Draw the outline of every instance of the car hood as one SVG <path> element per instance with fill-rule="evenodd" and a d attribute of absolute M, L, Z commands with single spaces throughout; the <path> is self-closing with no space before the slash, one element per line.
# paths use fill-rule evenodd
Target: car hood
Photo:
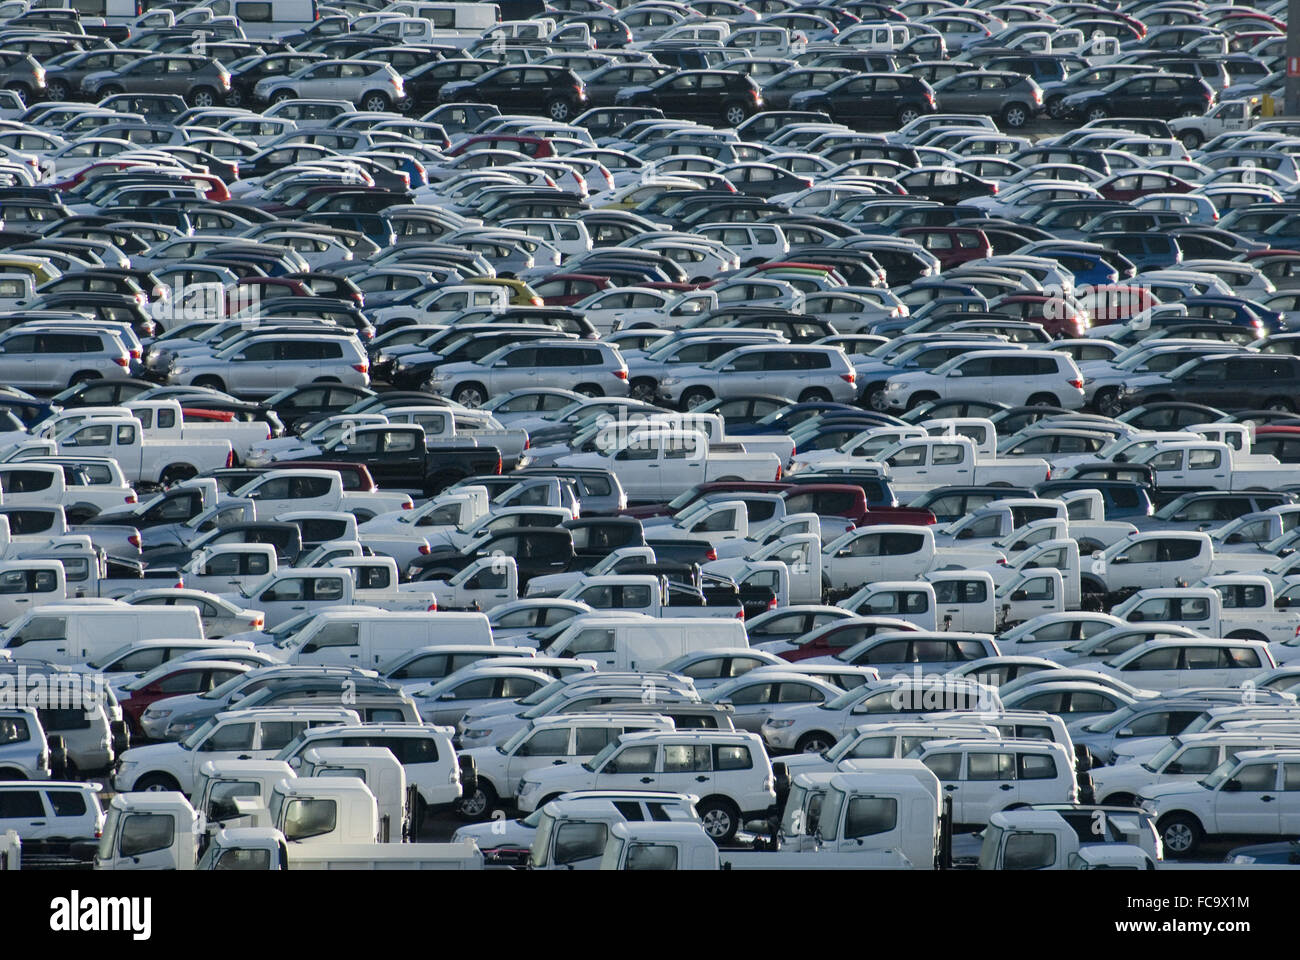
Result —
<path fill-rule="evenodd" d="M 1164 784 L 1150 785 L 1142 788 L 1138 793 L 1139 798 L 1143 800 L 1160 800 L 1191 796 L 1203 796 L 1209 792 L 1196 781 L 1184 781 Z"/>

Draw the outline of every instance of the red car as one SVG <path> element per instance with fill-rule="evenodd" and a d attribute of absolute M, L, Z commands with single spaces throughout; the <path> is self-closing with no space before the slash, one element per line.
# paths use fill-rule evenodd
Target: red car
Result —
<path fill-rule="evenodd" d="M 140 716 L 148 706 L 158 701 L 177 696 L 207 692 L 247 670 L 248 666 L 220 660 L 215 657 L 211 660 L 198 660 L 179 663 L 170 668 L 165 664 L 151 671 L 124 689 L 120 701 L 124 717 L 133 736 L 141 736 Z"/>
<path fill-rule="evenodd" d="M 539 282 L 530 285 L 541 298 L 545 306 L 571 306 L 593 294 L 613 288 L 615 284 L 606 276 L 574 273 L 556 273 Z"/>
<path fill-rule="evenodd" d="M 913 623 L 889 616 L 862 616 L 833 621 L 815 629 L 795 640 L 793 649 L 778 652 L 778 656 L 790 662 L 795 662 L 816 657 L 833 656 L 879 633 L 892 632 L 914 632 L 921 629 Z"/>
<path fill-rule="evenodd" d="M 1051 336 L 1059 338 L 1075 338 L 1084 337 L 1089 326 L 1087 312 L 1073 301 L 1059 296 L 1050 296 L 1039 294 L 1012 294 L 1001 297 L 990 306 L 990 311 L 1013 319 L 1024 320 L 1040 324 Z"/>
<path fill-rule="evenodd" d="M 916 241 L 940 261 L 942 269 L 946 270 L 969 261 L 993 256 L 992 244 L 986 234 L 980 229 L 968 227 L 909 227 L 898 230 L 898 236 Z"/>

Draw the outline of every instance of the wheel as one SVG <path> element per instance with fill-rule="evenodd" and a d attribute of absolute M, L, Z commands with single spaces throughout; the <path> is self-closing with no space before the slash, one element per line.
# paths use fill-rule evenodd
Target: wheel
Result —
<path fill-rule="evenodd" d="M 1120 390 L 1116 387 L 1106 387 L 1098 391 L 1094 399 L 1094 405 L 1098 413 L 1103 416 L 1113 418 L 1124 412 L 1120 399 Z"/>
<path fill-rule="evenodd" d="M 275 93 L 272 97 L 272 104 L 278 104 L 289 100 L 296 99 L 294 92 L 286 90 L 282 90 Z"/>
<path fill-rule="evenodd" d="M 937 395 L 930 393 L 918 393 L 910 397 L 906 405 L 906 409 L 910 410 L 932 400 L 938 399 Z"/>
<path fill-rule="evenodd" d="M 490 783 L 480 777 L 477 786 L 473 792 L 463 797 L 457 804 L 457 812 L 464 820 L 475 821 L 485 819 L 490 815 L 492 808 L 497 802 L 497 795 Z"/>
<path fill-rule="evenodd" d="M 244 99 L 241 91 L 237 88 L 232 86 L 231 90 L 227 94 L 225 100 L 225 105 L 232 107 L 242 107 Z"/>
<path fill-rule="evenodd" d="M 1087 112 L 1086 116 L 1089 121 L 1093 121 L 1105 119 L 1109 116 L 1109 112 L 1105 107 L 1098 105 L 1090 108 Z"/>
<path fill-rule="evenodd" d="M 729 801 L 719 798 L 709 798 L 697 806 L 702 826 L 711 839 L 720 844 L 731 840 L 738 828 L 739 815 L 734 805 Z"/>
<path fill-rule="evenodd" d="M 89 371 L 82 371 L 73 375 L 69 382 L 69 387 L 74 387 L 80 384 L 95 381 L 101 379 L 99 374 Z"/>
<path fill-rule="evenodd" d="M 67 100 L 70 92 L 70 88 L 66 82 L 60 79 L 56 79 L 47 82 L 47 94 L 50 99 L 54 101 L 60 101 Z"/>
<path fill-rule="evenodd" d="M 206 108 L 216 105 L 217 99 L 215 91 L 210 88 L 202 87 L 194 91 L 190 97 L 190 105 L 194 107 Z"/>
<path fill-rule="evenodd" d="M 1203 141 L 1200 132 L 1194 129 L 1184 130 L 1180 137 L 1182 143 L 1189 149 L 1195 149 L 1199 147 Z"/>
<path fill-rule="evenodd" d="M 199 474 L 192 466 L 181 464 L 174 464 L 165 468 L 160 477 L 160 483 L 165 486 L 193 478 Z"/>
<path fill-rule="evenodd" d="M 735 127 L 743 123 L 747 119 L 747 114 L 743 105 L 737 102 L 732 102 L 725 106 L 723 112 L 723 120 L 728 126 Z"/>
<path fill-rule="evenodd" d="M 629 396 L 634 399 L 640 400 L 646 402 L 653 402 L 655 398 L 657 389 L 657 383 L 653 379 L 645 378 L 638 378 L 631 383 L 629 391 Z"/>
<path fill-rule="evenodd" d="M 1228 634 L 1228 639 L 1252 641 L 1268 642 L 1268 638 L 1257 632 L 1248 630 L 1236 631 Z"/>
<path fill-rule="evenodd" d="M 547 109 L 549 115 L 552 120 L 563 123 L 568 121 L 572 114 L 572 109 L 568 101 L 563 98 L 555 98 L 549 102 Z"/>
<path fill-rule="evenodd" d="M 597 386 L 593 384 L 581 384 L 574 388 L 575 392 L 587 397 L 600 397 L 604 396 L 604 392 Z"/>
<path fill-rule="evenodd" d="M 368 112 L 388 112 L 391 108 L 391 100 L 387 95 L 379 91 L 374 91 L 365 95 L 362 102 L 362 109 Z"/>
<path fill-rule="evenodd" d="M 798 402 L 802 403 L 813 402 L 829 402 L 833 399 L 826 390 L 821 388 L 809 388 L 801 393 L 798 398 Z"/>
<path fill-rule="evenodd" d="M 117 95 L 125 92 L 122 86 L 114 84 L 110 84 L 100 88 L 100 98 L 102 99 Z"/>
<path fill-rule="evenodd" d="M 878 412 L 886 412 L 887 408 L 885 386 L 884 382 L 870 384 L 864 392 L 864 397 L 869 408 Z"/>
<path fill-rule="evenodd" d="M 179 782 L 169 775 L 161 773 L 150 773 L 136 780 L 134 792 L 153 792 L 180 791 Z"/>
<path fill-rule="evenodd" d="M 921 115 L 920 110 L 914 106 L 905 106 L 898 112 L 897 117 L 900 126 L 904 126 L 919 118 Z"/>
<path fill-rule="evenodd" d="M 204 376 L 195 380 L 194 386 L 216 390 L 225 393 L 225 384 L 220 378 L 213 376 Z"/>
<path fill-rule="evenodd" d="M 802 735 L 796 743 L 796 751 L 802 753 L 821 753 L 833 746 L 835 739 L 827 733 L 820 731 L 812 731 Z"/>
<path fill-rule="evenodd" d="M 1293 401 L 1285 397 L 1274 397 L 1269 399 L 1265 402 L 1264 409 L 1279 412 L 1294 412 L 1295 408 Z"/>
<path fill-rule="evenodd" d="M 1165 850 L 1173 856 L 1179 858 L 1189 856 L 1197 847 L 1203 839 L 1203 830 L 1196 818 L 1187 813 L 1173 813 L 1160 820 L 1158 827 Z"/>
<path fill-rule="evenodd" d="M 1058 120 L 1064 117 L 1063 96 L 1050 97 L 1046 104 L 1047 111 L 1050 117 Z"/>
<path fill-rule="evenodd" d="M 692 388 L 683 394 L 681 402 L 683 409 L 688 410 L 692 410 L 713 399 L 713 393 L 706 388 L 699 387 Z"/>
<path fill-rule="evenodd" d="M 452 397 L 455 402 L 472 409 L 480 406 L 488 400 L 486 388 L 477 383 L 468 383 L 458 386 L 453 392 Z"/>
<path fill-rule="evenodd" d="M 1054 395 L 1047 393 L 1040 393 L 1029 397 L 1027 406 L 1058 406 L 1057 399 Z"/>
<path fill-rule="evenodd" d="M 1029 117 L 1029 110 L 1022 104 L 1017 103 L 1009 106 L 1004 110 L 1003 117 L 1004 124 L 1011 129 L 1020 129 L 1024 127 L 1028 121 Z"/>

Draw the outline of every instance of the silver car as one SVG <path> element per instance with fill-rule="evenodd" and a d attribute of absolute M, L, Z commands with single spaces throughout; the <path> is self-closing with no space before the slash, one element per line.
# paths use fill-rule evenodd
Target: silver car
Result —
<path fill-rule="evenodd" d="M 714 398 L 756 393 L 773 394 L 797 399 L 800 403 L 815 400 L 852 403 L 857 394 L 855 369 L 842 348 L 808 345 L 763 345 L 742 346 L 709 362 L 662 378 L 659 382 L 659 398 L 690 410 Z"/>
<path fill-rule="evenodd" d="M 197 355 L 182 357 L 170 373 L 170 383 L 206 387 L 240 395 L 266 397 L 288 388 L 311 382 L 326 381 L 361 387 L 369 387 L 367 353 L 355 337 L 323 337 L 271 334 L 242 339 L 210 356 Z"/>
<path fill-rule="evenodd" d="M 131 363 L 130 352 L 114 332 L 84 328 L 74 329 L 33 329 L 18 325 L 0 335 L 0 378 L 7 386 L 44 391 L 55 391 L 90 380 L 122 378 L 128 375 Z"/>
<path fill-rule="evenodd" d="M 469 407 L 478 407 L 491 397 L 522 389 L 550 386 L 562 382 L 583 396 L 628 396 L 628 368 L 617 348 L 609 344 L 591 341 L 541 339 L 502 347 L 478 360 L 445 364 L 435 367 L 427 383 L 427 389 Z"/>

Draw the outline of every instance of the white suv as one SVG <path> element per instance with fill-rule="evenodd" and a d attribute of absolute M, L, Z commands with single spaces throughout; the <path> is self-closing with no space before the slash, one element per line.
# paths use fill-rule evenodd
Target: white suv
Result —
<path fill-rule="evenodd" d="M 676 728 L 672 719 L 651 714 L 648 710 L 641 714 L 588 714 L 538 718 L 498 746 L 485 746 L 462 750 L 461 755 L 473 758 L 478 777 L 476 790 L 465 793 L 458 812 L 469 820 L 489 815 L 494 804 L 500 801 L 513 802 L 524 774 L 539 768 L 569 762 L 582 762 L 596 755 L 624 734 L 645 731 L 670 731 Z"/>
<path fill-rule="evenodd" d="M 100 783 L 51 781 L 37 782 L 0 782 L 0 836 L 10 830 L 15 831 L 23 842 L 22 856 L 25 861 L 45 855 L 63 860 L 67 858 L 86 859 L 104 824 L 104 814 L 99 801 Z"/>
<path fill-rule="evenodd" d="M 929 741 L 913 750 L 909 758 L 921 760 L 939 779 L 947 796 L 953 800 L 953 823 L 985 825 L 992 814 L 1012 807 L 1043 803 L 1075 803 L 1079 798 L 1073 759 L 1061 744 L 1034 740 L 987 740 L 953 739 Z"/>
<path fill-rule="evenodd" d="M 0 780 L 48 780 L 52 774 L 46 736 L 35 708 L 27 707 L 0 708 Z"/>
<path fill-rule="evenodd" d="M 765 817 L 777 800 L 771 763 L 760 737 L 748 732 L 678 731 L 627 734 L 585 763 L 568 763 L 534 770 L 523 777 L 518 800 L 519 810 L 528 812 L 558 796 L 574 790 L 591 789 L 668 790 L 699 795 L 698 810 L 706 830 L 718 843 L 731 839 L 743 819 Z"/>

